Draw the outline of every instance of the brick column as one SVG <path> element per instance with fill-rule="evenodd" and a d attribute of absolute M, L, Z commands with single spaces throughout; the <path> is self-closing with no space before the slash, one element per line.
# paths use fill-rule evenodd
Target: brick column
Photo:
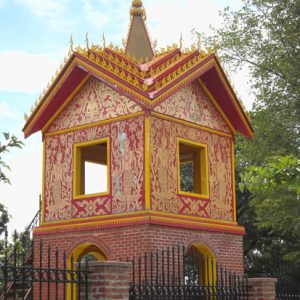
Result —
<path fill-rule="evenodd" d="M 104 262 L 89 262 L 89 271 L 92 271 L 89 275 L 88 300 L 110 300 L 114 299 L 123 300 L 129 300 L 129 273 L 131 264 L 122 262 L 113 262 L 108 261 Z"/>
<path fill-rule="evenodd" d="M 278 279 L 274 278 L 249 278 L 248 282 L 249 284 L 249 300 L 275 300 L 276 298 L 276 290 L 275 285 Z"/>

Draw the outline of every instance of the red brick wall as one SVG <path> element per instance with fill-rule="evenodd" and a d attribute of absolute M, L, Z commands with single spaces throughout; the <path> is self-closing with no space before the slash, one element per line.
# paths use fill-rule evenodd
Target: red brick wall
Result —
<path fill-rule="evenodd" d="M 135 255 L 140 255 L 147 251 L 160 250 L 164 247 L 175 246 L 179 243 L 188 246 L 194 243 L 201 243 L 209 247 L 216 257 L 218 263 L 222 264 L 226 269 L 243 274 L 243 249 L 242 236 L 238 235 L 212 232 L 207 232 L 195 230 L 147 224 L 143 225 L 85 231 L 77 231 L 65 233 L 49 234 L 39 234 L 34 237 L 36 243 L 35 262 L 39 262 L 39 252 L 38 248 L 39 240 L 43 240 L 44 249 L 46 250 L 49 244 L 53 250 L 57 248 L 60 252 L 60 258 L 62 258 L 62 254 L 65 250 L 68 257 L 76 247 L 85 242 L 89 242 L 98 246 L 106 255 L 109 261 L 123 260 L 126 258 L 130 258 Z M 53 251 L 51 260 L 55 261 L 55 256 Z M 63 260 L 59 259 L 60 263 Z M 46 260 L 44 255 L 44 262 Z"/>

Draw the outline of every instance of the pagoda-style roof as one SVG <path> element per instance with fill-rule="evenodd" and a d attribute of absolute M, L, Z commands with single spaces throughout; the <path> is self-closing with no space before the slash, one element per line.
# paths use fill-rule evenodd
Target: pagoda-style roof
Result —
<path fill-rule="evenodd" d="M 250 123 L 231 86 L 215 54 L 197 50 L 188 50 L 182 51 L 177 48 L 169 48 L 155 55 L 151 61 L 139 62 L 133 57 L 126 56 L 124 50 L 115 47 L 105 48 L 93 46 L 89 49 L 83 49 L 79 48 L 70 55 L 59 73 L 42 97 L 27 121 L 23 130 L 26 137 L 45 128 L 51 118 L 86 76 L 91 75 L 106 83 L 113 88 L 137 101 L 145 107 L 151 108 L 194 80 L 199 80 L 206 90 L 214 98 L 216 103 L 230 122 L 234 130 L 248 137 L 252 137 L 252 129 Z"/>
<path fill-rule="evenodd" d="M 189 49 L 184 50 L 175 45 L 154 53 L 144 22 L 145 13 L 140 0 L 132 0 L 131 21 L 125 49 L 120 49 L 111 45 L 107 48 L 104 43 L 102 47 L 93 45 L 89 47 L 87 41 L 86 48 L 77 47 L 74 51 L 72 44 L 68 57 L 38 102 L 27 120 L 23 130 L 26 138 L 39 130 L 46 131 L 61 106 L 77 92 L 77 87 L 89 76 L 93 76 L 137 102 L 145 108 L 150 109 L 193 81 L 198 81 L 230 124 L 234 134 L 238 132 L 250 138 L 253 132 L 250 123 L 225 74 L 216 55 L 210 51 L 206 52 L 193 46 Z"/>

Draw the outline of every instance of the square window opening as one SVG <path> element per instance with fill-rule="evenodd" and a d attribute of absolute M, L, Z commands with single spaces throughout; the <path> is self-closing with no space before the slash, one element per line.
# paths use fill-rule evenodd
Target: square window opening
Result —
<path fill-rule="evenodd" d="M 88 145 L 76 145 L 75 152 L 76 150 L 75 167 L 75 197 L 78 196 L 94 194 L 107 193 L 109 189 L 108 180 L 109 175 L 108 172 L 109 171 L 108 164 L 108 145 L 107 140 L 101 142 Z"/>
<path fill-rule="evenodd" d="M 206 146 L 194 143 L 182 142 L 180 140 L 179 145 L 179 186 L 180 192 L 198 194 L 202 195 L 207 196 L 208 192 L 207 165 L 207 154 Z"/>
<path fill-rule="evenodd" d="M 85 178 L 84 186 L 84 194 L 89 194 L 102 193 L 107 191 L 107 165 L 103 165 L 98 163 L 93 162 L 85 161 L 84 169 L 84 180 Z"/>

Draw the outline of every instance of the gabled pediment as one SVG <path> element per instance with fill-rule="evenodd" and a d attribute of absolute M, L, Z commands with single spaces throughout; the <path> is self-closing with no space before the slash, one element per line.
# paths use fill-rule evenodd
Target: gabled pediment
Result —
<path fill-rule="evenodd" d="M 154 108 L 154 111 L 166 115 L 190 122 L 208 128 L 226 133 L 233 133 L 234 129 L 229 121 L 222 112 L 219 107 L 216 107 L 214 99 L 210 98 L 205 92 L 198 80 L 197 80 L 184 87 L 174 94 L 162 102 Z"/>
<path fill-rule="evenodd" d="M 129 99 L 107 85 L 92 76 L 88 76 L 87 80 L 83 80 L 82 87 L 75 96 L 64 104 L 51 121 L 49 125 L 44 130 L 48 132 L 58 131 L 74 127 L 102 121 L 108 119 L 112 119 L 142 111 L 142 107 L 134 101 Z"/>

